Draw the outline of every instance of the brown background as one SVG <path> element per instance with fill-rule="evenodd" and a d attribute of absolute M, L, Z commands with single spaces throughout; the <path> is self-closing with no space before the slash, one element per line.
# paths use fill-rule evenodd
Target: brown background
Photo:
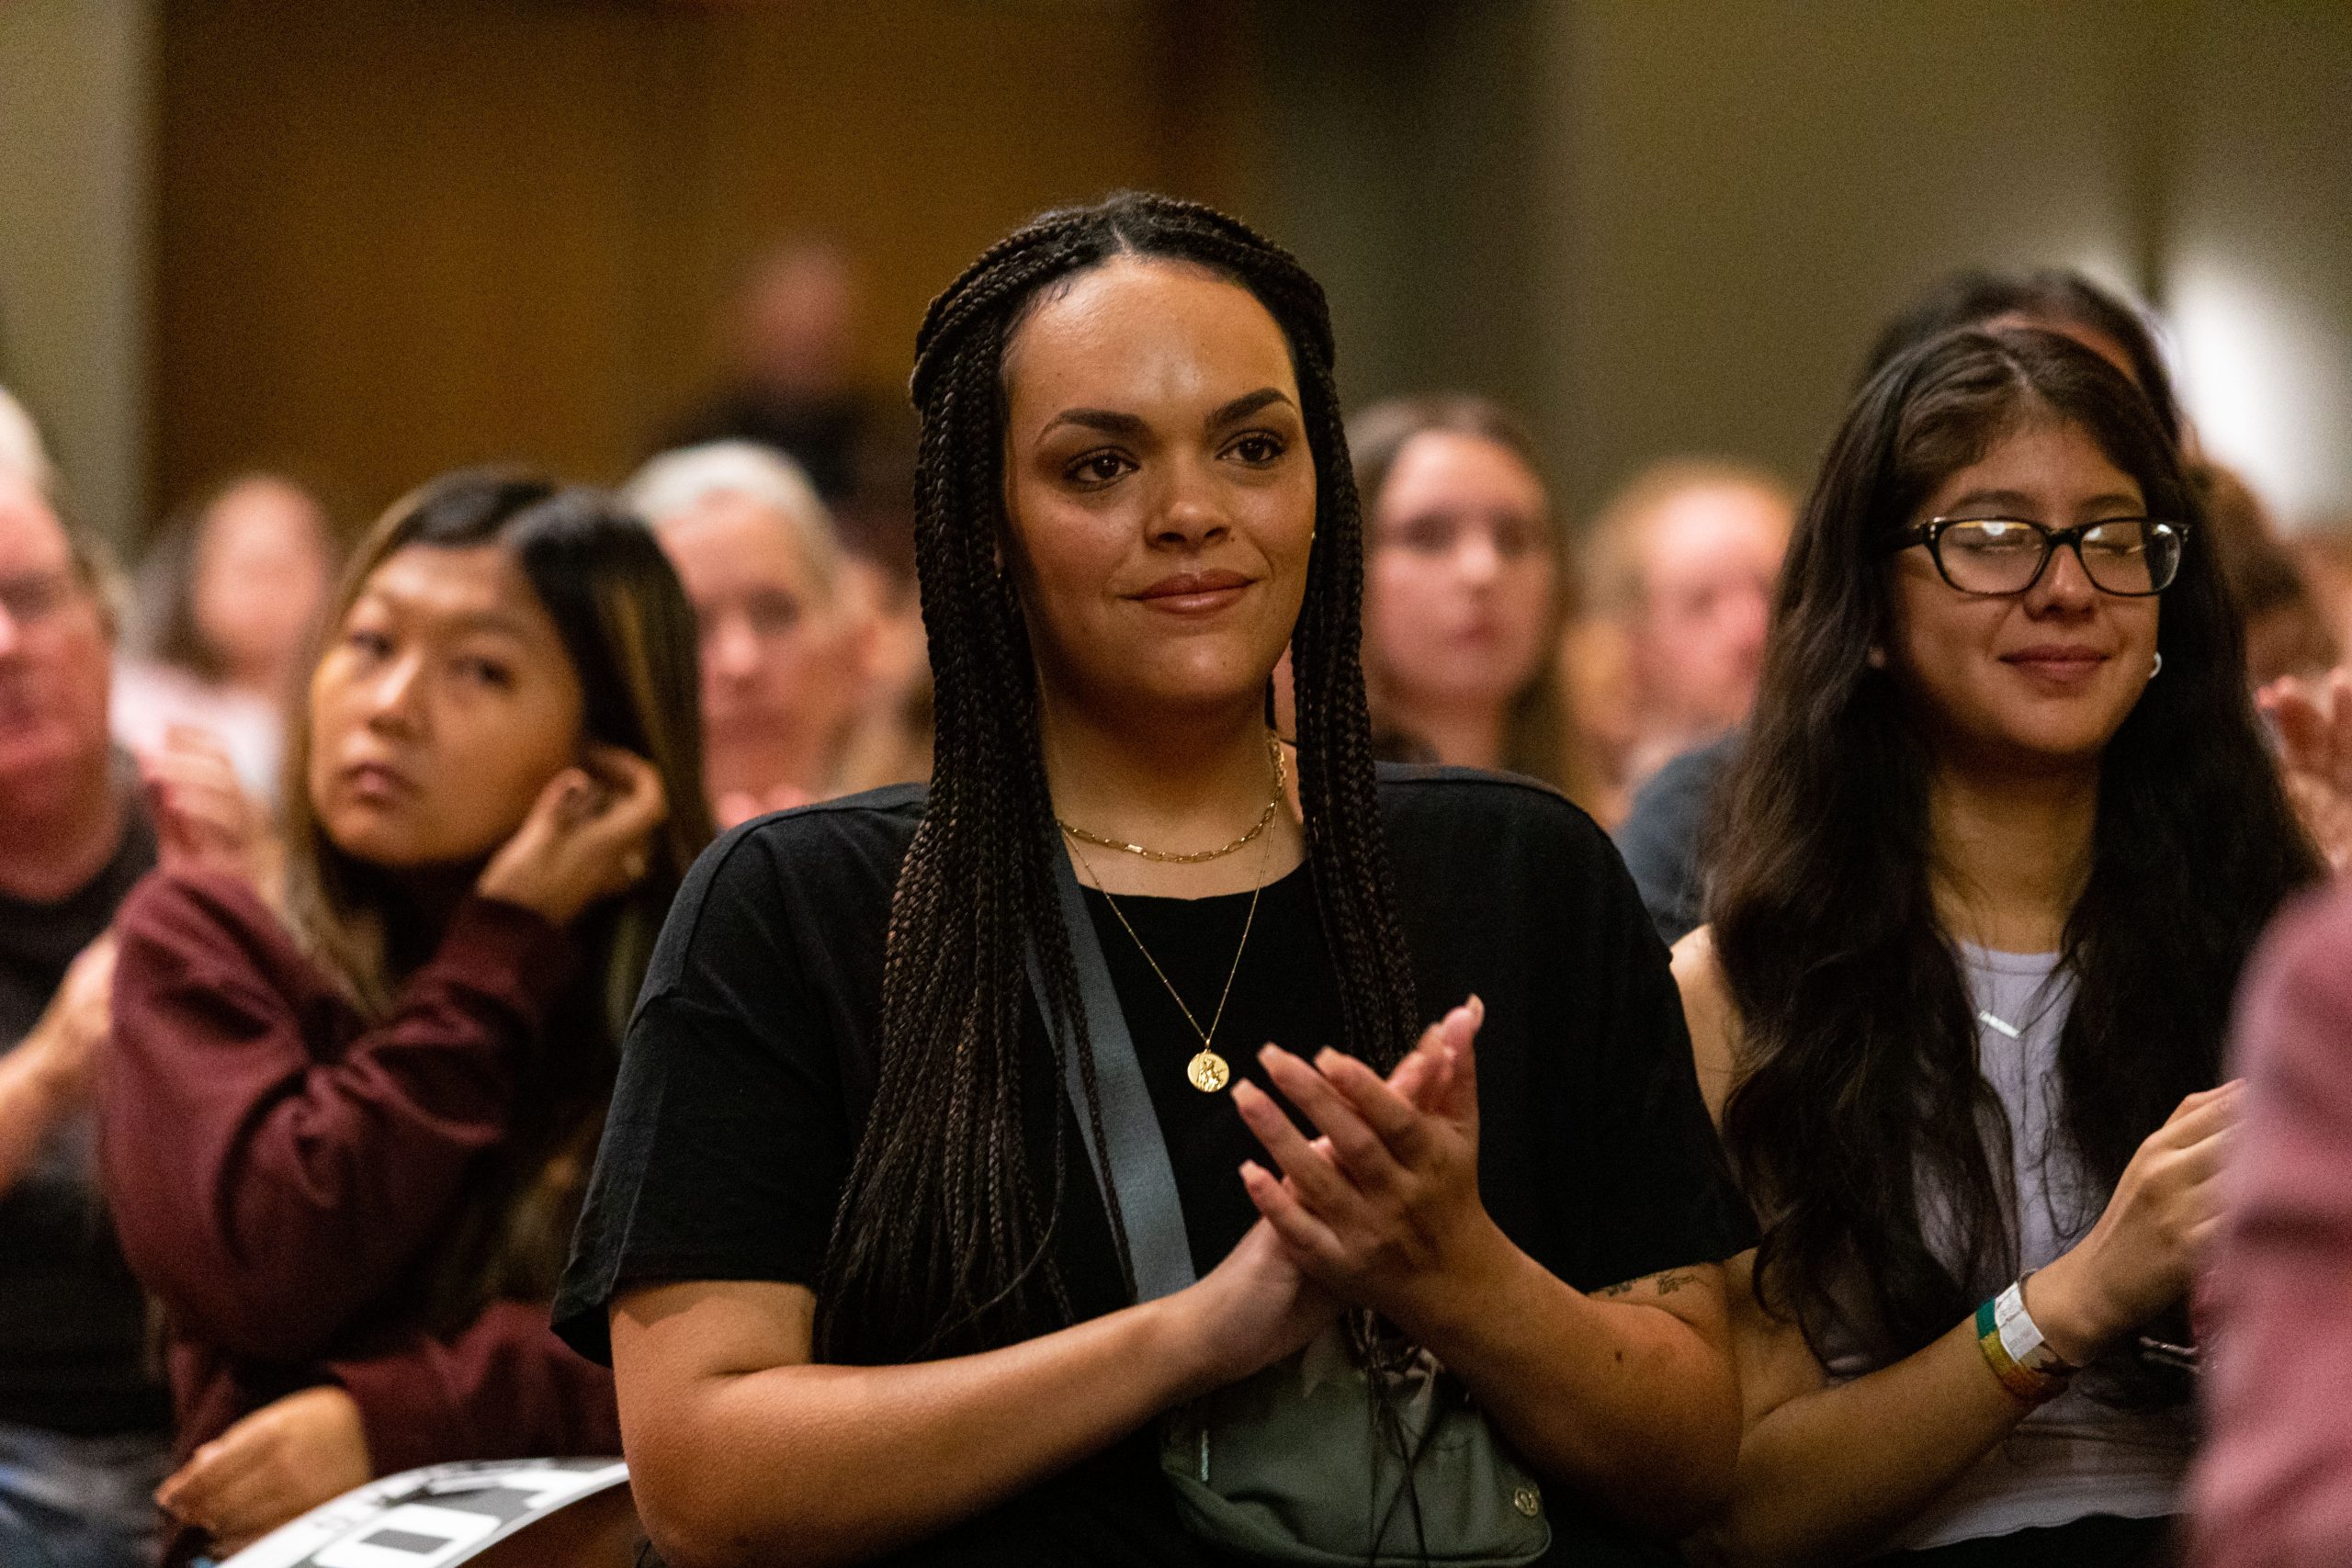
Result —
<path fill-rule="evenodd" d="M 808 0 L 776 6 L 472 5 L 356 0 L 299 6 L 186 2 L 164 6 L 156 234 L 155 491 L 180 498 L 250 462 L 289 463 L 368 513 L 429 473 L 462 461 L 526 457 L 590 479 L 614 479 L 718 370 L 716 320 L 751 260 L 785 231 L 836 236 L 865 264 L 865 376 L 877 386 L 899 385 L 927 299 L 1014 219 L 1041 207 L 1135 184 L 1237 204 L 1242 178 L 1222 133 L 1246 115 L 1198 24 L 1213 6 Z"/>

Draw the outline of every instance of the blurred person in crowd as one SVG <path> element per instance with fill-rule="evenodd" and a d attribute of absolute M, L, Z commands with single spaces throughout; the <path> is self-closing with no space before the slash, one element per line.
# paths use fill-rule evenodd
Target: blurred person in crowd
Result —
<path fill-rule="evenodd" d="M 1734 1562 L 2162 1563 L 2195 1433 L 2183 1375 L 2139 1355 L 2141 1335 L 2177 1345 L 2241 1097 L 2220 1080 L 2222 1039 L 2240 968 L 2271 914 L 2321 869 L 2272 768 L 2244 682 L 2241 632 L 2216 560 L 2179 522 L 2194 503 L 2176 447 L 2144 397 L 2112 365 L 2069 338 L 2029 328 L 1943 335 L 1898 358 L 1865 387 L 1834 441 L 1793 542 L 1756 716 L 1735 769 L 1712 920 L 1675 950 L 1701 1079 L 1766 1235 L 1735 1277 L 1734 1324 L 1747 1419 L 1733 1508 L 1712 1544 Z"/>
<path fill-rule="evenodd" d="M 2352 519 L 2340 519 L 2301 532 L 2286 542 L 2315 599 L 2339 649 L 2352 652 Z"/>
<path fill-rule="evenodd" d="M 2208 1442 L 2194 1476 L 2196 1560 L 2201 1568 L 2338 1568 L 2352 1544 L 2352 885 L 2339 880 L 2327 896 L 2280 919 L 2256 953 L 2238 1010 L 2233 1062 L 2246 1082 L 2241 1146 L 2233 1156 L 2229 1201 L 2200 1289 L 2200 1320 L 2207 1332 Z M 2352 799 L 2352 769 L 2338 783 Z"/>
<path fill-rule="evenodd" d="M 47 473 L 29 423 L 0 459 L 0 1561 L 18 1568 L 143 1568 L 153 1558 L 155 1517 L 148 1495 L 169 1468 L 168 1399 L 146 1352 L 145 1301 L 119 1248 L 97 1187 L 91 1106 L 107 1031 L 113 947 L 106 934 L 122 899 L 157 860 L 157 843 L 129 761 L 109 748 L 107 710 L 115 624 L 108 569 L 101 547 L 63 526 L 36 475 Z"/>
<path fill-rule="evenodd" d="M 266 898 L 243 876 L 168 867 L 132 894 L 118 919 L 113 1026 L 102 1106 L 104 1172 L 127 1257 L 164 1308 L 181 1462 L 156 1496 L 180 1527 L 173 1556 L 227 1551 L 373 1475 L 447 1460 L 612 1452 L 619 1442 L 609 1377 L 554 1340 L 545 1313 L 615 1069 L 619 1032 L 670 896 L 709 833 L 700 783 L 692 609 L 648 530 L 603 495 L 506 472 L 446 476 L 393 507 L 366 542 L 341 591 L 291 742 L 284 886 Z"/>
<path fill-rule="evenodd" d="M 1362 537 L 1321 288 L 1290 257 L 1234 220 L 1192 204 L 1136 194 L 1046 215 L 994 246 L 933 303 L 913 381 L 924 424 L 921 579 L 938 689 L 940 750 L 933 784 L 777 815 L 732 834 L 682 889 L 634 1022 L 558 1326 L 616 1368 L 635 1495 L 657 1545 L 685 1562 L 1218 1563 L 1238 1558 L 1190 1531 L 1161 1467 L 1157 1416 L 1320 1342 L 1343 1365 L 1374 1353 L 1340 1328 L 1342 1306 L 1377 1314 L 1441 1358 L 1543 1483 L 1518 1495 L 1549 1522 L 1548 1564 L 1655 1562 L 1629 1533 L 1685 1528 L 1720 1495 L 1736 1420 L 1716 1265 L 1749 1235 L 1698 1100 L 1670 976 L 1604 838 L 1548 788 L 1468 770 L 1376 771 L 1357 653 Z M 1086 1152 L 1114 1125 L 1168 1152 L 1163 1201 L 1102 1197 Z M 1297 764 L 1264 722 L 1271 673 L 1287 644 L 1296 661 Z M 1318 1502 L 1343 1520 L 1371 1503 L 1342 1462 Z M 1272 1096 L 1277 1085 L 1348 1154 L 1329 1163 Z M 1375 1214 L 1361 1186 L 1384 1171 L 1417 1196 Z M 1108 1073 L 1133 1076 L 1118 1124 Z M 1340 1406 L 1342 1442 L 1367 1411 Z"/>
<path fill-rule="evenodd" d="M 1349 441 L 1366 523 L 1363 665 L 1374 724 L 1410 751 L 1445 764 L 1517 772 L 1576 793 L 1571 735 L 1555 657 L 1569 589 L 1564 542 L 1528 432 L 1510 412 L 1484 398 L 1454 394 L 1391 400 L 1363 411 L 1349 423 Z"/>
<path fill-rule="evenodd" d="M 1726 462 L 1674 458 L 1644 471 L 1605 505 L 1594 525 L 1589 549 L 1596 612 L 1623 637 L 1635 729 L 1619 773 L 1635 787 L 1672 757 L 1725 734 L 1741 722 L 1754 698 L 1774 582 L 1792 526 L 1792 499 L 1779 480 L 1759 469 Z"/>
<path fill-rule="evenodd" d="M 2218 463 L 2207 459 L 2191 465 L 2191 479 L 2198 491 L 2206 541 L 2216 556 L 2245 627 L 2248 680 L 2257 692 L 2285 676 L 2315 674 L 2335 664 L 2340 651 L 2321 601 L 2259 499 L 2240 475 Z"/>
<path fill-rule="evenodd" d="M 673 431 L 668 446 L 689 446 L 724 440 L 749 440 L 772 447 L 797 461 L 823 499 L 836 506 L 854 502 L 872 483 L 876 443 L 889 434 L 892 412 L 858 384 L 857 332 L 863 292 L 857 269 L 847 251 L 830 240 L 802 237 L 784 242 L 758 261 L 736 302 L 730 341 L 732 384 Z"/>
<path fill-rule="evenodd" d="M 2107 359 L 2141 389 L 2159 423 L 2177 445 L 2184 439 L 2182 417 L 2160 349 L 2149 323 L 2132 307 L 2071 270 L 2047 269 L 2019 274 L 1963 270 L 1942 280 L 1881 330 L 1859 383 L 1865 384 L 1895 358 L 1939 334 L 1973 326 L 2032 326 L 2064 334 Z M 1667 761 L 1635 796 L 1616 838 L 1663 941 L 1676 942 L 1702 919 L 1707 822 L 1720 806 L 1722 784 L 1741 742 L 1737 732 Z"/>
<path fill-rule="evenodd" d="M 117 669 L 113 719 L 117 738 L 136 751 L 160 747 L 175 728 L 209 731 L 227 750 L 246 789 L 266 801 L 277 798 L 285 716 L 334 571 L 332 529 L 317 499 L 295 482 L 276 474 L 257 473 L 237 478 L 166 531 L 152 547 L 140 575 L 144 626 L 139 657 Z"/>
<path fill-rule="evenodd" d="M 0 388 L 0 470 L 11 470 L 30 481 L 37 490 L 46 493 L 53 488 L 53 480 L 49 457 L 38 426 L 22 404 L 6 388 Z"/>
<path fill-rule="evenodd" d="M 652 525 L 694 607 L 699 640 L 705 776 L 718 825 L 726 829 L 764 812 L 835 795 L 851 732 L 867 705 L 868 659 L 876 627 L 877 571 L 842 551 L 824 505 L 793 460 L 753 443 L 723 441 L 665 454 L 650 461 L 624 489 L 624 502 Z"/>

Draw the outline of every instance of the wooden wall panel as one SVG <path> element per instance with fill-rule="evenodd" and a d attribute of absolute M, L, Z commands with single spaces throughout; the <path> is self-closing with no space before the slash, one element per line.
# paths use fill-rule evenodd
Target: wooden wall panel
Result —
<path fill-rule="evenodd" d="M 367 514 L 425 476 L 459 462 L 518 457 L 594 479 L 622 473 L 671 412 L 715 373 L 714 317 L 751 259 L 781 231 L 831 232 L 858 251 L 869 268 L 865 371 L 878 385 L 901 384 L 922 305 L 987 240 L 1034 209 L 1130 184 L 1170 186 L 1228 203 L 1245 195 L 1247 75 L 1209 7 L 1061 0 L 791 0 L 710 6 L 590 0 L 167 0 L 162 42 L 155 402 L 158 499 L 169 502 L 249 462 L 286 462 L 320 477 L 346 507 Z"/>

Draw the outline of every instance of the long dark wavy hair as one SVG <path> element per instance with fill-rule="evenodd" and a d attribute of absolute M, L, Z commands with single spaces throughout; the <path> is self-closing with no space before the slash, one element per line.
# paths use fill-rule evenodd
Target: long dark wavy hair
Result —
<path fill-rule="evenodd" d="M 1947 276 L 1884 325 L 1871 352 L 1862 376 L 1865 383 L 1903 354 L 1946 333 L 2007 321 L 2049 329 L 2083 328 L 2105 336 L 2124 352 L 2131 374 L 2166 434 L 2177 445 L 2187 445 L 2184 420 L 2161 347 L 2147 317 L 2131 302 L 2108 291 L 2074 269 L 2044 268 L 2018 273 L 1967 268 Z"/>
<path fill-rule="evenodd" d="M 2073 423 L 2140 485 L 2149 513 L 2191 523 L 2185 561 L 2163 598 L 2157 639 L 2164 665 L 2102 752 L 2091 868 L 2064 929 L 2063 961 L 2077 985 L 2060 1045 L 2061 1132 L 2105 1191 L 2184 1096 L 2217 1082 L 2231 993 L 2249 947 L 2283 897 L 2320 871 L 2263 744 L 2245 685 L 2241 629 L 2210 552 L 2198 549 L 2196 504 L 2175 445 L 2140 390 L 2096 354 L 2050 332 L 1952 333 L 1899 356 L 1866 385 L 1846 417 L 1804 509 L 1782 576 L 1758 705 L 1715 845 L 1714 945 L 1743 1024 L 1723 1135 L 1766 1228 L 1757 1271 L 1758 1301 L 1799 1323 L 1817 1353 L 1833 1324 L 1890 1359 L 1926 1345 L 1973 1308 L 1978 1292 L 2019 1266 L 2006 1199 L 2009 1129 L 1978 1067 L 1975 1028 L 1956 952 L 1931 896 L 1930 747 L 1894 679 L 1867 657 L 1894 635 L 1889 541 L 1938 485 L 2012 431 L 2043 419 Z M 1932 1207 L 1950 1239 L 1939 1248 L 1923 1235 L 1923 1207 Z"/>
<path fill-rule="evenodd" d="M 648 873 L 631 888 L 588 909 L 573 928 L 583 959 L 582 976 L 549 1023 L 561 1043 L 535 1056 L 510 1134 L 484 1157 L 447 1224 L 424 1287 L 426 1320 L 445 1331 L 465 1324 L 491 1299 L 548 1299 L 568 1243 L 581 1164 L 592 1151 L 617 1065 L 619 1041 L 662 922 L 684 873 L 713 834 L 702 785 L 696 638 L 690 604 L 650 530 L 601 491 L 559 485 L 527 471 L 489 468 L 445 474 L 394 504 L 358 546 L 322 626 L 339 630 L 378 569 L 406 548 L 499 547 L 510 554 L 555 626 L 582 687 L 583 738 L 622 747 L 650 761 L 662 782 L 669 815 L 648 841 Z M 435 951 L 442 936 L 390 873 L 345 852 L 326 835 L 309 796 L 310 705 L 294 705 L 279 814 L 288 853 L 283 901 L 290 929 L 369 1018 L 390 1011 L 399 985 Z"/>
<path fill-rule="evenodd" d="M 1417 1005 L 1379 818 L 1359 650 L 1362 547 L 1359 510 L 1332 374 L 1333 343 L 1323 291 L 1294 258 L 1239 222 L 1204 207 L 1153 195 L 1120 194 L 1096 205 L 1047 212 L 991 246 L 931 304 L 919 334 L 911 392 L 921 416 L 916 547 L 922 602 L 936 690 L 937 739 L 928 805 L 895 885 L 883 977 L 876 1090 L 841 1201 L 819 1292 L 818 1348 L 830 1361 L 916 1359 L 1023 1339 L 1070 1320 L 1070 1303 L 1050 1254 L 1069 1156 L 1067 1126 L 1054 1116 L 1048 1193 L 1038 1193 L 1025 1156 L 1023 1089 L 1052 1042 L 1032 1029 L 1024 954 L 1035 941 L 1049 1006 L 1080 1045 L 1085 1115 L 1100 1133 L 1099 1106 L 1054 862 L 1060 854 L 1039 746 L 1037 679 L 1021 604 L 997 562 L 1006 539 L 1004 349 L 1043 292 L 1114 256 L 1135 255 L 1205 268 L 1250 291 L 1287 338 L 1317 477 L 1317 534 L 1294 637 L 1300 790 L 1308 866 L 1339 982 L 1348 1048 L 1371 1064 L 1393 1065 L 1410 1043 Z M 1110 1219 L 1121 1266 L 1133 1278 L 1124 1224 L 1113 1201 Z"/>

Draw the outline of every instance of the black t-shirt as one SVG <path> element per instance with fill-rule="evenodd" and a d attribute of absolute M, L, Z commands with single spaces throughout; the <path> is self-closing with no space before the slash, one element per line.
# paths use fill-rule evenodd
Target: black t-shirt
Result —
<path fill-rule="evenodd" d="M 606 1357 L 605 1310 L 616 1291 L 658 1280 L 757 1280 L 814 1284 L 876 1075 L 875 1032 L 890 896 L 924 795 L 908 786 L 768 817 L 735 831 L 707 852 L 681 892 L 649 973 L 557 1316 L 559 1330 L 587 1355 Z M 1754 1235 L 1699 1099 L 1677 992 L 1633 886 L 1608 841 L 1582 813 L 1540 784 L 1464 771 L 1383 766 L 1380 797 L 1423 1014 L 1432 1019 L 1475 990 L 1489 1010 L 1479 1043 L 1482 1196 L 1502 1230 L 1556 1275 L 1585 1290 L 1744 1249 Z M 1215 1267 L 1256 1217 L 1235 1168 L 1262 1153 L 1223 1094 L 1202 1095 L 1183 1077 L 1200 1042 L 1100 893 L 1089 904 L 1170 1153 L 1199 1272 Z M 1184 1535 L 1167 1502 L 1148 1433 L 893 1562 L 960 1564 L 1049 1561 L 1195 1564 L 1220 1561 Z M 1235 1073 L 1257 1077 L 1256 1045 L 1270 1040 L 1304 1054 L 1340 1041 L 1336 985 L 1305 867 L 1266 887 L 1217 1039 Z M 1250 899 L 1247 894 L 1194 900 L 1122 897 L 1118 906 L 1197 1016 L 1206 1021 L 1231 964 Z M 1057 1262 L 1082 1316 L 1125 1304 L 1107 1221 L 1081 1154 L 1065 1180 Z M 1642 1561 L 1645 1552 L 1565 1504 L 1555 1510 L 1555 1562 Z M 1051 1065 L 1033 1008 L 1034 1071 L 1050 1087 Z"/>
<path fill-rule="evenodd" d="M 94 1118 L 84 1111 L 54 1129 L 35 1163 L 0 1198 L 0 1420 L 83 1435 L 163 1429 L 168 1421 L 168 1397 L 147 1354 L 144 1297 L 119 1250 L 96 1183 Z M 157 863 L 154 831 L 133 795 L 116 852 L 87 885 L 56 903 L 37 903 L 0 895 L 0 1055 L 15 1049 L 47 1009 L 74 956 L 107 929 L 130 888 Z"/>

